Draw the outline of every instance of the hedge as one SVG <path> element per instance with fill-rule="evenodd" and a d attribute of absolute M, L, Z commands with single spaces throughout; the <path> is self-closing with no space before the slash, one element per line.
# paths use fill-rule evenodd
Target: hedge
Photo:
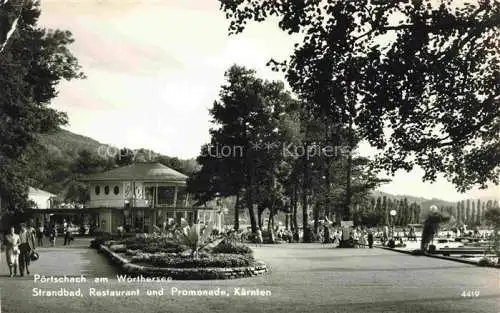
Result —
<path fill-rule="evenodd" d="M 141 265 L 150 265 L 159 267 L 176 268 L 220 268 L 243 267 L 252 265 L 255 261 L 253 257 L 247 255 L 227 254 L 218 254 L 214 255 L 197 258 L 185 257 L 174 257 L 170 255 L 166 255 L 162 256 L 158 255 L 153 255 L 148 258 L 142 259 L 139 262 L 139 258 L 135 257 L 132 258 L 132 262 Z"/>

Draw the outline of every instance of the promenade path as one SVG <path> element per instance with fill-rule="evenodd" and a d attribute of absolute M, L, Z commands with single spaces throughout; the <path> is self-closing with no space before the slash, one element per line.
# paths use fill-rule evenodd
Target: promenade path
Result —
<path fill-rule="evenodd" d="M 294 244 L 254 247 L 256 257 L 265 261 L 271 267 L 271 273 L 265 277 L 220 281 L 179 281 L 148 283 L 121 283 L 117 281 L 115 269 L 107 263 L 106 259 L 95 251 L 87 248 L 89 240 L 79 239 L 70 247 L 40 248 L 41 259 L 32 265 L 32 274 L 49 275 L 84 275 L 89 279 L 85 284 L 35 284 L 32 277 L 16 278 L 6 277 L 7 271 L 3 255 L 0 264 L 1 313 L 36 313 L 83 312 L 90 313 L 121 312 L 125 313 L 210 312 L 364 312 L 398 313 L 413 312 L 417 313 L 436 312 L 476 312 L 495 313 L 500 312 L 500 273 L 498 269 L 482 268 L 470 265 L 437 259 L 413 256 L 380 249 L 332 249 L 327 246 L 318 244 Z M 36 287 L 51 291 L 64 287 L 68 289 L 80 288 L 85 296 L 68 298 L 58 297 L 34 297 L 31 290 Z M 204 290 L 221 288 L 229 293 L 228 297 L 189 296 L 171 295 L 171 288 L 182 290 Z M 117 290 L 140 290 L 141 296 L 121 297 L 92 297 L 88 295 L 89 288 Z M 235 288 L 270 290 L 271 297 L 242 296 L 234 293 Z M 165 290 L 164 296 L 147 296 L 146 289 Z M 93 281 L 93 277 L 108 277 L 110 282 L 98 284 Z M 469 292 L 475 297 L 462 297 L 463 291 Z"/>

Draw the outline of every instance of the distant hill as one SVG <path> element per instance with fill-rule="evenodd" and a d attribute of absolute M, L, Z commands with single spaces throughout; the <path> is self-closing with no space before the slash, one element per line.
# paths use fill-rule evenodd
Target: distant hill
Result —
<path fill-rule="evenodd" d="M 49 150 L 50 154 L 54 156 L 58 156 L 64 158 L 68 157 L 75 160 L 80 150 L 87 150 L 93 153 L 98 154 L 99 149 L 103 147 L 109 147 L 109 145 L 105 145 L 89 137 L 73 133 L 67 130 L 61 129 L 57 133 L 41 135 L 39 138 L 42 145 Z"/>
<path fill-rule="evenodd" d="M 394 195 L 380 191 L 373 191 L 373 196 L 377 197 L 381 196 L 381 197 L 385 196 L 388 198 L 398 200 L 406 198 L 411 203 L 415 202 L 415 203 L 419 204 L 422 210 L 422 214 L 424 214 L 429 211 L 429 210 L 432 205 L 436 205 L 438 207 L 446 207 L 450 206 L 452 207 L 456 207 L 457 202 L 452 202 L 440 199 L 434 198 L 430 199 L 422 197 L 418 197 L 409 195 Z"/>
<path fill-rule="evenodd" d="M 61 128 L 59 132 L 40 136 L 40 142 L 49 152 L 51 156 L 58 157 L 72 161 L 78 157 L 78 153 L 83 150 L 87 150 L 98 157 L 105 158 L 114 158 L 113 153 L 119 154 L 119 150 L 127 147 L 114 147 L 110 145 L 104 144 L 92 138 L 77 134 Z M 144 149 L 129 149 L 137 159 L 134 161 L 159 161 L 176 170 L 188 175 L 199 167 L 195 159 L 180 159 L 176 157 L 169 157 L 156 152 Z"/>
<path fill-rule="evenodd" d="M 114 147 L 110 145 L 103 144 L 96 140 L 64 129 L 61 129 L 55 133 L 40 135 L 39 139 L 42 149 L 33 149 L 28 155 L 28 159 L 31 166 L 28 176 L 31 180 L 31 186 L 64 196 L 67 191 L 68 186 L 75 181 L 73 167 L 79 157 L 79 153 L 84 150 L 88 151 L 94 156 L 106 163 L 108 168 L 117 167 L 114 153 L 119 154 L 119 150 L 127 147 Z M 156 152 L 143 149 L 132 150 L 128 149 L 130 154 L 134 156 L 134 161 L 156 161 L 184 174 L 189 175 L 200 168 L 195 159 L 182 159 L 166 156 Z"/>

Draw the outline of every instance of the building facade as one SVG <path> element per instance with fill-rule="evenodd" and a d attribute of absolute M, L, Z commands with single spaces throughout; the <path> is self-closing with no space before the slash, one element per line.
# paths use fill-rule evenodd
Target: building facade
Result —
<path fill-rule="evenodd" d="M 56 197 L 56 195 L 43 190 L 31 187 L 29 187 L 28 197 L 34 204 L 34 208 L 32 209 L 44 210 L 51 209 L 52 207 L 52 199 Z"/>
<path fill-rule="evenodd" d="M 155 226 L 161 229 L 170 223 L 182 224 L 209 223 L 214 224 L 216 229 L 222 229 L 223 221 L 223 212 L 218 209 L 193 206 L 190 196 L 186 191 L 186 184 L 187 176 L 172 169 L 160 163 L 137 163 L 107 171 L 102 173 L 91 175 L 82 180 L 87 183 L 91 199 L 85 205 L 86 211 L 91 212 L 89 222 L 100 231 L 107 232 L 115 232 L 119 226 L 123 226 L 126 230 L 141 232 L 152 232 Z"/>
<path fill-rule="evenodd" d="M 51 216 L 52 204 L 52 199 L 56 197 L 54 194 L 37 188 L 29 187 L 28 192 L 28 200 L 31 201 L 32 206 L 24 209 L 22 214 L 0 214 L 0 227 L 0 231 L 4 231 L 13 226 L 17 227 L 20 222 L 28 222 L 35 223 L 33 227 L 39 223 L 43 223 L 50 220 Z M 1 198 L 0 199 L 0 213 L 5 212 L 8 208 L 3 206 Z"/>

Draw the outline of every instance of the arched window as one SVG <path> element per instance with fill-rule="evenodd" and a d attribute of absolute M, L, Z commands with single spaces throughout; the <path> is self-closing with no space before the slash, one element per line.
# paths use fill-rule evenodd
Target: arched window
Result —
<path fill-rule="evenodd" d="M 104 192 L 107 196 L 108 195 L 110 191 L 109 186 L 105 186 L 104 188 Z"/>
<path fill-rule="evenodd" d="M 115 186 L 113 190 L 114 194 L 117 195 L 119 194 L 119 187 L 117 186 Z"/>
<path fill-rule="evenodd" d="M 96 186 L 95 189 L 95 194 L 98 195 L 100 194 L 100 186 Z"/>

